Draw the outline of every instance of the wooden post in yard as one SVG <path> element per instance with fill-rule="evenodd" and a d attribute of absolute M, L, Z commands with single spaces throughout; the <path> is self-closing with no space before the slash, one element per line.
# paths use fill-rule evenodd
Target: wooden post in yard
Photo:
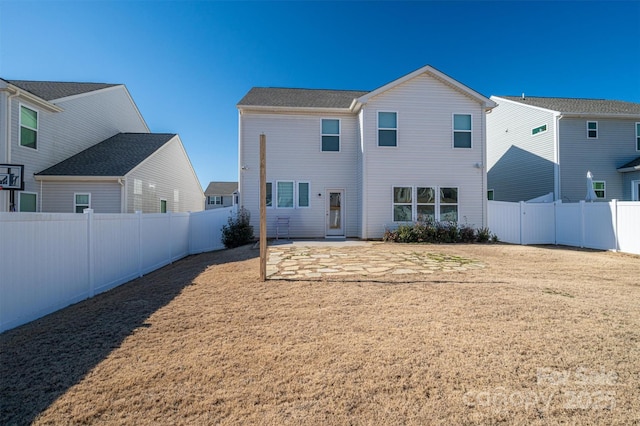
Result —
<path fill-rule="evenodd" d="M 260 136 L 260 234 L 259 238 L 260 248 L 260 279 L 262 282 L 266 281 L 267 249 L 267 231 L 266 208 L 266 136 L 262 133 Z"/>

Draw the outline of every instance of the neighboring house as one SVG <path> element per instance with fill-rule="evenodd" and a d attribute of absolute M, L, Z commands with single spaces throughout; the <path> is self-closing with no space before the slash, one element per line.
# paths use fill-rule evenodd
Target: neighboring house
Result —
<path fill-rule="evenodd" d="M 267 228 L 268 236 L 274 236 L 277 217 L 288 217 L 290 237 L 357 237 L 365 239 L 381 238 L 386 228 L 418 220 L 454 221 L 479 227 L 486 226 L 485 124 L 486 112 L 495 106 L 494 102 L 430 66 L 426 66 L 372 91 L 350 91 L 276 88 L 252 88 L 239 103 L 239 123 L 240 205 L 249 210 L 256 233 L 259 228 L 259 140 L 261 133 L 266 134 Z"/>
<path fill-rule="evenodd" d="M 205 196 L 206 198 L 205 205 L 206 210 L 232 206 L 237 204 L 238 192 L 238 182 L 210 182 L 205 191 Z"/>
<path fill-rule="evenodd" d="M 584 200 L 587 194 L 586 182 L 587 172 L 591 170 L 596 197 L 603 200 L 639 200 L 640 190 L 640 103 L 591 99 L 491 96 L 498 105 L 487 117 L 488 167 L 488 189 L 490 198 L 503 201 L 524 201 L 550 194 L 552 199 L 573 202 Z"/>
<path fill-rule="evenodd" d="M 203 209 L 204 194 L 178 136 L 171 134 L 152 134 L 125 86 L 120 84 L 45 82 L 6 80 L 0 80 L 0 164 L 24 164 L 24 190 L 15 193 L 15 211 L 77 212 L 90 206 L 96 212 L 126 212 L 197 211 Z M 11 209 L 8 191 L 0 191 L 0 211 L 7 211 Z"/>

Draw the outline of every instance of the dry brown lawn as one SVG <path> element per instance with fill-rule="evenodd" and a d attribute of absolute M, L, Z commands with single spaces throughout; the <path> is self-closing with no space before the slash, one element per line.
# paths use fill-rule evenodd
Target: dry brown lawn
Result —
<path fill-rule="evenodd" d="M 0 424 L 371 424 L 640 424 L 640 256 L 552 247 L 526 247 L 506 245 L 415 245 L 412 250 L 455 255 L 484 262 L 484 269 L 363 280 L 356 277 L 318 281 L 258 281 L 258 252 L 250 247 L 192 256 L 104 294 L 0 335 Z M 375 244 L 366 250 L 407 250 L 403 245 Z"/>

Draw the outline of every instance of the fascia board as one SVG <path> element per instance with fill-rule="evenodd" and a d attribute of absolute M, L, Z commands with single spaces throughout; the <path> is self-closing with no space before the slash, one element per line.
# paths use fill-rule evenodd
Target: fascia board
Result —
<path fill-rule="evenodd" d="M 561 114 L 561 112 L 556 110 L 553 110 L 536 106 L 531 105 L 508 99 L 503 98 L 496 96 L 491 96 L 491 99 L 495 101 L 497 100 L 498 106 L 500 102 L 505 102 L 513 104 L 530 108 L 544 112 L 555 114 Z"/>
<path fill-rule="evenodd" d="M 267 112 L 284 113 L 288 112 L 297 113 L 348 113 L 354 112 L 349 108 L 329 108 L 307 107 L 285 107 L 263 106 L 248 106 L 236 105 L 241 114 L 247 112 L 260 112 L 262 113 Z"/>
<path fill-rule="evenodd" d="M 8 89 L 23 99 L 44 110 L 51 112 L 60 112 L 64 111 L 62 108 L 33 94 L 18 87 L 8 83 Z"/>
<path fill-rule="evenodd" d="M 624 168 L 625 169 L 617 169 L 618 172 L 623 173 L 631 172 L 640 171 L 640 165 L 637 166 Z"/>
<path fill-rule="evenodd" d="M 80 182 L 93 181 L 116 181 L 123 178 L 123 176 L 82 176 L 60 175 L 34 175 L 34 179 L 37 181 L 76 181 Z"/>

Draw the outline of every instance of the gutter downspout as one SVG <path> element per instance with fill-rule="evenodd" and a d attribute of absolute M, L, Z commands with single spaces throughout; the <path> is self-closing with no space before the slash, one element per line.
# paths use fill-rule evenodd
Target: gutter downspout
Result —
<path fill-rule="evenodd" d="M 125 183 L 122 178 L 118 178 L 117 182 L 121 185 L 121 213 L 126 213 L 126 189 L 125 191 L 126 186 Z"/>
<path fill-rule="evenodd" d="M 554 126 L 554 189 L 555 197 L 554 202 L 562 199 L 561 189 L 561 185 L 560 156 L 560 137 L 559 132 L 560 120 L 564 117 L 559 113 L 554 113 L 554 117 L 555 121 Z"/>

